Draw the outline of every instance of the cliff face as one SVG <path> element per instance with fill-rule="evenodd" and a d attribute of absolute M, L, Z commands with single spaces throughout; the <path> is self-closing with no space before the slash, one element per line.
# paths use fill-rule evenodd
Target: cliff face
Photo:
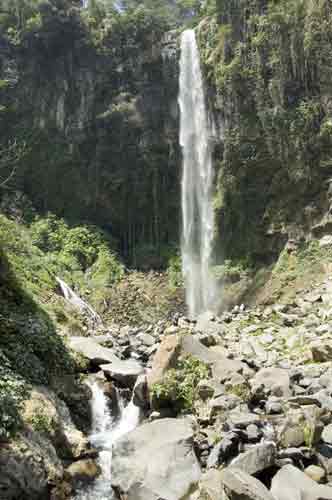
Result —
<path fill-rule="evenodd" d="M 76 9 L 69 9 L 61 14 L 42 10 L 38 24 L 23 35 L 17 44 L 5 37 L 1 41 L 3 49 L 0 56 L 1 78 L 9 82 L 1 99 L 9 111 L 1 123 L 4 132 L 9 132 L 9 136 L 20 133 L 29 144 L 29 152 L 16 176 L 16 185 L 27 193 L 41 211 L 52 211 L 71 220 L 86 220 L 106 228 L 119 240 L 121 253 L 132 262 L 139 263 L 141 253 L 148 255 L 152 246 L 151 265 L 158 265 L 158 258 L 163 247 L 178 238 L 179 165 L 177 91 L 177 53 L 176 38 L 142 13 L 100 28 L 99 32 L 92 26 L 86 27 Z"/>
<path fill-rule="evenodd" d="M 210 103 L 220 127 L 220 137 L 216 150 L 217 178 L 216 204 L 218 233 L 222 242 L 223 256 L 234 260 L 245 259 L 252 263 L 269 263 L 275 259 L 288 239 L 300 240 L 311 235 L 320 236 L 330 229 L 332 129 L 332 10 L 330 0 L 273 2 L 265 0 L 230 0 L 219 2 L 219 14 L 203 21 L 199 28 L 201 50 L 209 91 Z"/>

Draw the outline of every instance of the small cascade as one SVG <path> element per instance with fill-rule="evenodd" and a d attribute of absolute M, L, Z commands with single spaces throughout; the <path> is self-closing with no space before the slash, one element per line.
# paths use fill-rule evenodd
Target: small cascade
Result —
<path fill-rule="evenodd" d="M 213 182 L 214 175 L 212 157 L 211 139 L 214 132 L 214 127 L 209 115 L 205 101 L 203 79 L 200 64 L 200 58 L 194 30 L 187 30 L 182 33 L 181 44 L 180 75 L 179 87 L 180 125 L 180 144 L 182 148 L 183 160 L 182 191 L 182 242 L 181 249 L 186 291 L 186 300 L 190 316 L 194 317 L 201 313 L 214 308 L 216 297 L 216 283 L 211 271 L 214 235 Z"/>
<path fill-rule="evenodd" d="M 59 285 L 63 295 L 65 299 L 83 314 L 87 314 L 90 319 L 91 319 L 96 326 L 102 324 L 102 319 L 94 309 L 86 302 L 77 295 L 63 280 L 56 276 L 56 280 Z"/>
<path fill-rule="evenodd" d="M 119 418 L 116 422 L 112 417 L 107 398 L 105 395 L 101 386 L 97 381 L 89 382 L 92 393 L 91 405 L 92 413 L 92 431 L 90 437 L 91 444 L 99 450 L 99 465 L 101 469 L 101 474 L 92 485 L 78 493 L 74 500 L 110 500 L 114 498 L 111 485 L 112 446 L 120 437 L 136 428 L 140 421 L 140 410 L 131 400 L 125 407 L 120 399 L 120 407 L 121 413 Z"/>

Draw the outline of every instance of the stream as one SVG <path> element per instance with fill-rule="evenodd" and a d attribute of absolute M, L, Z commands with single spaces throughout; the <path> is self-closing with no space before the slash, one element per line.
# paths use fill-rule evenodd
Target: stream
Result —
<path fill-rule="evenodd" d="M 120 397 L 120 414 L 119 418 L 115 420 L 112 416 L 108 403 L 108 399 L 105 395 L 101 386 L 97 381 L 89 382 L 90 388 L 92 392 L 91 406 L 92 412 L 92 431 L 90 437 L 91 444 L 99 450 L 99 454 L 98 463 L 101 469 L 101 473 L 94 483 L 78 492 L 73 500 L 110 500 L 114 498 L 111 486 L 111 477 L 112 447 L 116 440 L 120 438 L 125 434 L 135 429 L 140 421 L 140 409 L 130 401 L 125 407 L 122 399 Z"/>

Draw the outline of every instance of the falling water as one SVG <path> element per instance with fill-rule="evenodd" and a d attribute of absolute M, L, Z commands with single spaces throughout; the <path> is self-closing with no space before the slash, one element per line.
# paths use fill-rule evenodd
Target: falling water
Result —
<path fill-rule="evenodd" d="M 131 402 L 125 407 L 122 406 L 120 418 L 118 422 L 114 422 L 108 404 L 107 399 L 100 384 L 96 381 L 89 384 L 92 392 L 91 406 L 92 410 L 92 432 L 90 438 L 91 443 L 99 450 L 99 465 L 101 469 L 101 474 L 90 487 L 79 492 L 74 500 L 110 500 L 114 498 L 111 486 L 111 475 L 112 447 L 116 440 L 125 434 L 135 429 L 139 423 L 140 417 L 140 409 Z"/>
<path fill-rule="evenodd" d="M 212 128 L 205 102 L 203 82 L 199 53 L 194 30 L 187 30 L 182 33 L 181 46 L 179 103 L 181 112 L 180 129 L 180 144 L 182 148 L 183 156 L 182 201 L 182 251 L 183 271 L 186 288 L 186 299 L 190 315 L 194 317 L 202 312 L 212 309 L 215 299 L 216 288 L 214 279 L 211 272 L 211 267 L 214 227 L 214 216 L 212 200 L 213 172 L 211 145 Z"/>
<path fill-rule="evenodd" d="M 86 313 L 93 321 L 96 324 L 101 324 L 102 322 L 101 318 L 91 306 L 77 295 L 62 279 L 56 277 L 56 281 L 57 281 L 60 287 L 63 294 L 64 298 L 82 313 Z"/>

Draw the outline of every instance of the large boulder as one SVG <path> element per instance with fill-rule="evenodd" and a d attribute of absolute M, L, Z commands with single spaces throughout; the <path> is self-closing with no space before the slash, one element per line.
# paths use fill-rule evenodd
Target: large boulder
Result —
<path fill-rule="evenodd" d="M 286 465 L 274 476 L 272 483 L 271 492 L 275 500 L 332 500 L 332 488 L 317 483 L 297 468 L 291 465 Z"/>
<path fill-rule="evenodd" d="M 85 460 L 80 460 L 71 464 L 65 471 L 64 477 L 75 489 L 82 483 L 90 483 L 94 481 L 101 473 L 101 469 L 94 459 L 87 459 Z"/>
<path fill-rule="evenodd" d="M 190 496 L 188 500 L 227 500 L 223 493 L 222 483 L 220 476 L 220 471 L 214 470 L 213 469 L 208 471 L 204 474 L 199 482 L 197 490 Z"/>
<path fill-rule="evenodd" d="M 121 360 L 117 358 L 109 364 L 102 364 L 100 367 L 103 372 L 108 376 L 123 385 L 133 387 L 139 375 L 143 373 L 144 369 L 141 364 L 136 361 L 132 359 L 126 360 Z"/>
<path fill-rule="evenodd" d="M 253 447 L 245 452 L 237 456 L 231 463 L 230 467 L 235 467 L 242 470 L 251 475 L 254 475 L 274 465 L 276 456 L 276 446 L 272 443 L 263 443 Z"/>
<path fill-rule="evenodd" d="M 275 500 L 271 494 L 262 483 L 242 470 L 235 468 L 225 468 L 220 474 L 221 480 L 223 484 L 224 490 L 229 499 L 230 500 Z"/>
<path fill-rule="evenodd" d="M 90 360 L 91 364 L 98 365 L 105 363 L 111 363 L 119 360 L 112 350 L 101 346 L 95 341 L 89 338 L 85 337 L 70 337 L 68 340 L 69 347 L 74 351 L 82 355 L 86 358 Z"/>
<path fill-rule="evenodd" d="M 259 394 L 261 392 L 267 395 L 271 395 L 288 398 L 291 396 L 290 379 L 288 371 L 284 369 L 278 368 L 264 368 L 259 371 L 251 381 L 251 385 L 253 393 Z"/>
<path fill-rule="evenodd" d="M 165 500 L 179 500 L 188 495 L 192 488 L 196 486 L 201 476 L 201 470 L 193 449 L 193 434 L 192 423 L 190 419 L 175 419 L 167 418 L 146 424 L 125 435 L 114 443 L 112 465 L 112 485 L 119 494 L 123 500 L 157 500 L 161 498 Z"/>
<path fill-rule="evenodd" d="M 181 353 L 181 337 L 177 335 L 169 335 L 164 338 L 159 347 L 154 357 L 153 361 L 152 368 L 148 376 L 148 384 L 149 388 L 162 380 L 166 372 L 171 368 L 175 368 L 178 360 Z"/>
<path fill-rule="evenodd" d="M 16 439 L 0 447 L 0 500 L 7 500 L 25 499 L 34 500 L 38 500 L 41 498 L 48 498 L 48 489 L 62 479 L 63 473 L 63 468 L 54 448 L 50 441 L 40 434 L 35 432 L 28 431 L 15 437 Z"/>
<path fill-rule="evenodd" d="M 25 402 L 22 412 L 22 418 L 26 425 L 32 430 L 41 433 L 49 439 L 55 447 L 60 458 L 69 459 L 77 459 L 88 455 L 94 451 L 90 449 L 88 439 L 76 427 L 73 422 L 68 408 L 64 402 L 60 399 L 51 391 L 43 386 L 34 386 L 29 397 Z"/>

